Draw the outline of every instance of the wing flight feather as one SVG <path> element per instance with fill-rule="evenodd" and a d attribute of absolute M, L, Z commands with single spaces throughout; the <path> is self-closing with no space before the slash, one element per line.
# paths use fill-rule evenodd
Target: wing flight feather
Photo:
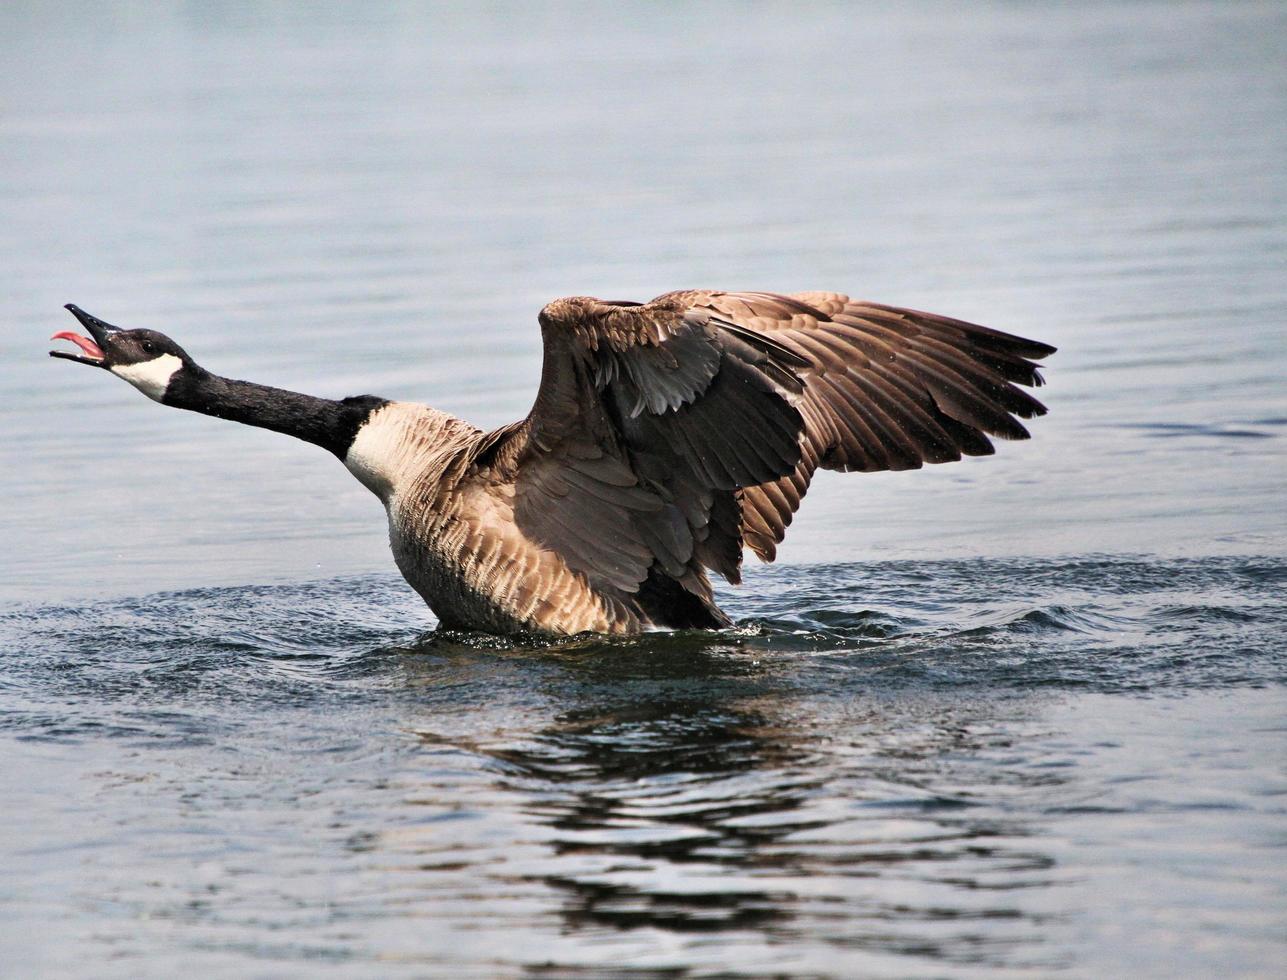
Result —
<path fill-rule="evenodd" d="M 1054 347 L 975 324 L 923 312 L 850 299 L 846 294 L 817 292 L 788 295 L 687 290 L 654 299 L 708 311 L 769 337 L 810 363 L 801 373 L 805 383 L 800 408 L 804 422 L 801 459 L 791 473 L 742 491 L 745 543 L 764 561 L 771 561 L 817 468 L 867 472 L 915 468 L 995 451 L 989 438 L 1026 439 L 1029 433 L 1019 421 L 1045 414 L 1045 406 L 1018 387 L 1043 384 L 1036 360 L 1054 352 Z"/>

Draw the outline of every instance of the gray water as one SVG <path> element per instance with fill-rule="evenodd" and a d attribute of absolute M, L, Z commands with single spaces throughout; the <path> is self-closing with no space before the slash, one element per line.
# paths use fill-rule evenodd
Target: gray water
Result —
<path fill-rule="evenodd" d="M 0 478 L 5 540 L 0 603 L 0 975 L 689 976 L 1279 975 L 1287 955 L 1287 442 L 1287 15 L 1280 4 L 420 6 L 6 4 L 0 7 Z M 166 330 L 213 371 L 334 397 L 364 392 L 425 401 L 490 427 L 527 411 L 540 365 L 536 310 L 573 292 L 635 299 L 687 286 L 837 290 L 976 320 L 1058 344 L 1032 442 L 1000 445 L 998 456 L 902 474 L 824 476 L 815 484 L 775 566 L 749 566 L 746 586 L 721 593 L 737 630 L 541 646 L 444 632 L 390 569 L 379 503 L 321 451 L 270 434 L 159 408 L 107 375 L 44 357 L 70 300 L 115 323 Z"/>

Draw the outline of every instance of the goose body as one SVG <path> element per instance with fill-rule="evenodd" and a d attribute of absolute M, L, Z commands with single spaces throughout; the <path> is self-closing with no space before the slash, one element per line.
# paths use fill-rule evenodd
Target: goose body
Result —
<path fill-rule="evenodd" d="M 212 375 L 165 335 L 149 330 L 121 330 L 69 305 L 92 337 L 60 332 L 81 350 L 51 354 L 108 369 L 163 404 L 280 431 L 328 449 L 385 504 L 396 565 L 445 626 L 501 633 L 631 633 L 647 627 L 716 628 L 730 624 L 713 600 L 709 572 L 738 583 L 744 547 L 770 562 L 817 468 L 856 471 L 907 469 L 994 451 L 989 437 L 1028 438 L 1020 419 L 1044 414 L 1044 407 L 1019 387 L 1042 383 L 1034 360 L 1054 352 L 1048 345 L 945 317 L 858 301 L 837 293 L 774 294 L 691 291 L 665 294 L 644 305 L 573 296 L 549 304 L 540 313 L 545 362 L 533 409 L 524 420 L 489 432 L 423 405 L 363 396 L 335 401 Z"/>
<path fill-rule="evenodd" d="M 514 513 L 514 482 L 499 478 L 495 467 L 477 464 L 481 445 L 487 434 L 450 415 L 413 403 L 390 402 L 375 411 L 344 458 L 346 467 L 384 502 L 388 518 L 390 542 L 397 568 L 433 610 L 444 626 L 500 633 L 536 630 L 561 633 L 636 631 L 642 623 L 623 606 L 612 607 L 552 549 L 533 546 L 519 530 Z"/>

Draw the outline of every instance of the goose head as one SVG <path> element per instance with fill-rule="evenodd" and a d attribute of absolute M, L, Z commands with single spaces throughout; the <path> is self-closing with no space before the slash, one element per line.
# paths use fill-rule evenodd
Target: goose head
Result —
<path fill-rule="evenodd" d="M 87 337 L 72 331 L 61 331 L 52 335 L 51 339 L 69 341 L 79 349 L 79 353 L 63 350 L 50 350 L 50 355 L 106 369 L 127 381 L 146 395 L 159 402 L 163 401 L 166 391 L 178 376 L 201 371 L 189 355 L 174 341 L 166 335 L 150 329 L 126 330 L 107 323 L 71 304 L 66 306 L 88 333 Z"/>

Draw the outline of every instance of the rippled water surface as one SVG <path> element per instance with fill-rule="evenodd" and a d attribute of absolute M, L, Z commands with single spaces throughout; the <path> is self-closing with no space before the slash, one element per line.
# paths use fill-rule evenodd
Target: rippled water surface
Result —
<path fill-rule="evenodd" d="M 5 545 L 0 577 L 0 974 L 19 976 L 710 976 L 1279 975 L 1287 954 L 1287 386 L 1287 83 L 1284 8 L 1274 3 L 871 5 L 98 5 L 18 3 L 0 5 L 0 482 Z M 526 412 L 540 367 L 535 312 L 553 296 L 577 293 L 640 299 L 686 286 L 837 290 L 973 319 L 1058 344 L 1032 442 L 1001 445 L 998 456 L 909 473 L 819 478 L 775 566 L 749 568 L 746 587 L 721 593 L 736 630 L 545 644 L 445 633 L 391 570 L 378 503 L 324 453 L 273 435 L 157 407 L 107 375 L 44 357 L 70 300 L 116 323 L 166 330 L 213 371 L 334 397 L 362 392 L 427 401 L 489 427 Z"/>
<path fill-rule="evenodd" d="M 608 969 L 820 975 L 1028 972 L 1215 972 L 1229 965 L 1267 973 L 1282 951 L 1287 732 L 1283 695 L 1286 561 L 1240 559 L 1176 560 L 891 562 L 775 569 L 731 605 L 742 626 L 723 635 L 680 634 L 614 642 L 574 641 L 540 649 L 476 636 L 420 632 L 420 611 L 397 581 L 383 575 L 269 588 L 204 589 L 79 607 L 29 606 L 0 618 L 7 655 L 0 789 L 12 805 L 0 820 L 9 854 L 4 925 L 24 967 L 170 971 L 192 962 L 230 970 L 325 969 L 463 975 Z"/>

